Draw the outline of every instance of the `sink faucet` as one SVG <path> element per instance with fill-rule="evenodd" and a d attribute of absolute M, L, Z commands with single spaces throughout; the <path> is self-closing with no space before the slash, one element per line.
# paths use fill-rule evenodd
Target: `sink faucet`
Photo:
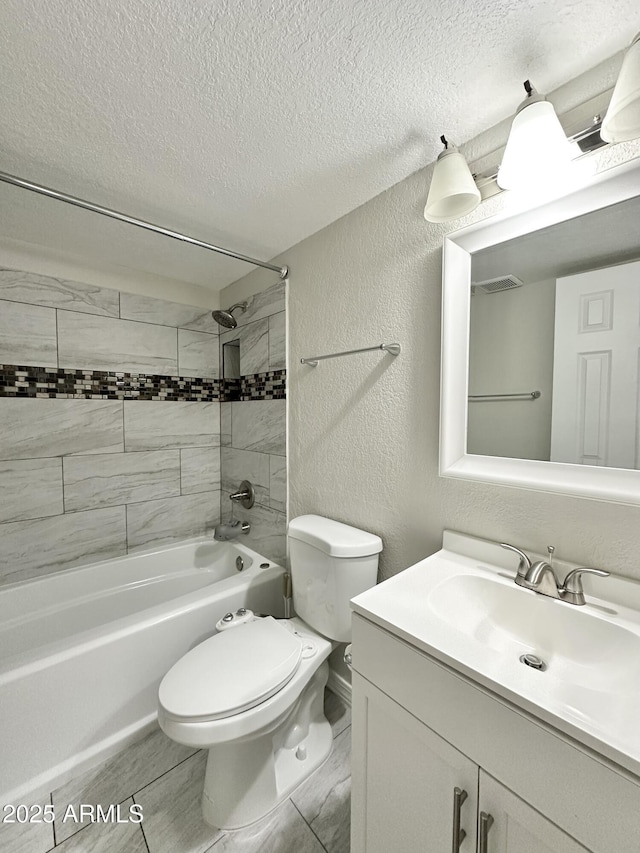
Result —
<path fill-rule="evenodd" d="M 553 568 L 553 555 L 555 550 L 554 546 L 548 546 L 549 560 L 541 560 L 532 564 L 528 556 L 521 550 L 506 543 L 501 543 L 501 547 L 514 552 L 520 557 L 515 583 L 525 588 L 550 597 L 575 605 L 585 605 L 585 600 L 582 579 L 582 574 L 592 574 L 604 577 L 609 576 L 610 572 L 588 567 L 583 567 L 572 570 L 566 575 L 564 582 L 560 583 Z"/>

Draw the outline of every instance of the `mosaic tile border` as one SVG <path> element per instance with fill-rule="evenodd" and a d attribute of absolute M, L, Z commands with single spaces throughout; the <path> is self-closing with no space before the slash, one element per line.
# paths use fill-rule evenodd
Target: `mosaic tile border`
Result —
<path fill-rule="evenodd" d="M 263 400 L 286 399 L 286 371 L 282 370 L 242 377 L 234 380 L 226 380 L 119 372 L 114 372 L 0 364 L 0 397 L 23 398 L 95 399 L 110 400 L 139 400 L 204 402 L 238 400 Z"/>

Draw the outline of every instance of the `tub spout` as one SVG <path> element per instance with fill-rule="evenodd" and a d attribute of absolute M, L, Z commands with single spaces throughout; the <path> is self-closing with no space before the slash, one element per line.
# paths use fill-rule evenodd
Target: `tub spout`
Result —
<path fill-rule="evenodd" d="M 214 530 L 214 539 L 218 541 L 229 541 L 236 538 L 241 534 L 247 534 L 250 532 L 251 524 L 247 521 L 234 520 L 233 522 L 217 524 Z"/>

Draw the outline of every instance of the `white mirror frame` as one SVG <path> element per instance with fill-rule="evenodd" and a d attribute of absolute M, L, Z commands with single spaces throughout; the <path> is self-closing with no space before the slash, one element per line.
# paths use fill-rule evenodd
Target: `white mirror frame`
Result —
<path fill-rule="evenodd" d="M 440 430 L 440 475 L 471 480 L 635 505 L 640 504 L 640 470 L 633 470 L 467 454 L 469 328 L 471 263 L 473 253 L 540 229 L 640 195 L 640 160 L 635 160 L 607 171 L 594 178 L 587 187 L 534 209 L 512 215 L 505 214 L 477 223 L 445 237 L 443 251 L 442 347 Z"/>

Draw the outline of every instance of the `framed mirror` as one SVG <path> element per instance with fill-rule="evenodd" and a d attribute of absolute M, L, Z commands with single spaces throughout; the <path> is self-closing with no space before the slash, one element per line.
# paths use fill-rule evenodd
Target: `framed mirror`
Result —
<path fill-rule="evenodd" d="M 586 187 L 534 209 L 481 222 L 444 237 L 443 262 L 442 365 L 440 440 L 440 475 L 640 505 L 640 161 L 636 160 L 598 175 Z"/>

